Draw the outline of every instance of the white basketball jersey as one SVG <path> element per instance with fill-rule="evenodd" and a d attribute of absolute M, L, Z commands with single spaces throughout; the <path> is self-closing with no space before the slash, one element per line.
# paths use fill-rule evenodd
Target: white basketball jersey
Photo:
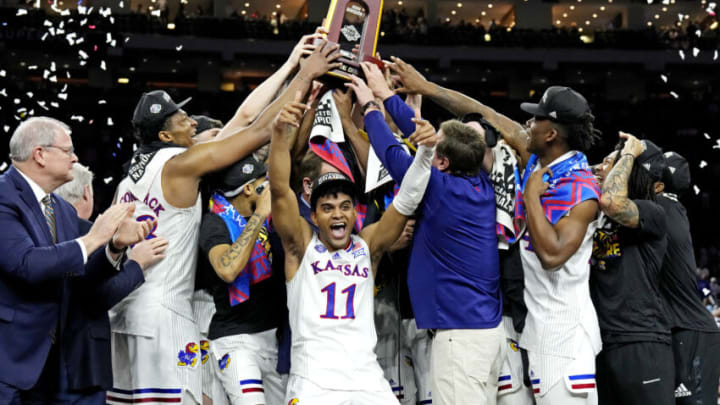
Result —
<path fill-rule="evenodd" d="M 388 389 L 388 383 L 384 379 L 374 351 L 377 339 L 375 328 L 373 310 L 374 280 L 368 246 L 359 236 L 351 235 L 351 244 L 347 249 L 330 252 L 315 234 L 306 250 L 298 271 L 292 280 L 287 283 L 287 302 L 289 310 L 289 319 L 292 332 L 291 373 L 303 377 L 326 389 L 378 391 Z"/>
<path fill-rule="evenodd" d="M 601 348 L 601 343 L 598 319 L 589 293 L 590 260 L 593 244 L 593 235 L 597 228 L 599 222 L 595 220 L 589 224 L 580 247 L 558 270 L 544 270 L 537 256 L 530 245 L 529 230 L 519 239 L 525 284 L 524 300 L 528 310 L 525 327 L 520 338 L 520 347 L 540 354 L 566 357 L 571 359 L 575 356 L 577 341 L 576 327 L 580 326 L 584 328 L 591 340 L 597 354 Z M 558 161 L 568 156 L 562 156 Z"/>
<path fill-rule="evenodd" d="M 167 202 L 162 192 L 161 175 L 165 163 L 176 155 L 184 152 L 186 148 L 172 147 L 159 150 L 153 153 L 141 154 L 133 158 L 128 176 L 122 180 L 118 188 L 117 202 L 135 202 L 136 206 L 134 217 L 138 220 L 157 219 L 157 226 L 147 238 L 160 236 L 165 237 L 169 243 L 165 253 L 166 257 L 151 268 L 144 283 L 114 308 L 113 312 L 129 311 L 123 325 L 113 325 L 113 331 L 126 328 L 126 332 L 133 332 L 133 325 L 140 326 L 148 322 L 153 322 L 152 317 L 130 316 L 130 313 L 146 313 L 150 309 L 160 304 L 189 319 L 193 319 L 192 296 L 193 296 L 198 243 L 199 228 L 201 219 L 201 199 L 199 193 L 195 205 L 187 208 L 176 208 Z M 198 190 L 188 190 L 190 194 Z"/>

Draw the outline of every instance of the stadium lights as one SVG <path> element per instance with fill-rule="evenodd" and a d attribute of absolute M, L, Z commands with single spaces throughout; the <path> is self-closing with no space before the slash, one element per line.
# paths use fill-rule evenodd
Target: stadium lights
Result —
<path fill-rule="evenodd" d="M 573 5 L 571 5 L 569 6 L 570 10 L 574 10 L 575 8 L 575 6 Z"/>
<path fill-rule="evenodd" d="M 600 9 L 601 11 L 605 11 L 606 7 L 605 6 L 601 6 Z"/>
<path fill-rule="evenodd" d="M 486 42 L 491 42 L 491 38 L 492 39 L 490 34 L 488 33 L 487 32 L 484 36 L 485 43 Z"/>
<path fill-rule="evenodd" d="M 168 23 L 167 25 L 167 29 L 170 30 L 174 30 L 176 26 L 175 25 L 174 23 Z"/>
<path fill-rule="evenodd" d="M 492 3 L 488 3 L 488 8 L 493 8 L 493 4 Z"/>
<path fill-rule="evenodd" d="M 460 1 L 458 4 L 457 2 L 457 7 L 460 8 L 464 7 L 463 6 L 463 5 Z"/>
<path fill-rule="evenodd" d="M 456 15 L 456 10 L 452 10 L 451 13 L 452 15 Z"/>
<path fill-rule="evenodd" d="M 117 79 L 117 82 L 120 84 L 128 84 L 129 82 L 129 78 L 121 77 Z"/>
<path fill-rule="evenodd" d="M 715 21 L 710 25 L 710 29 L 713 30 L 717 29 L 718 27 L 718 22 L 717 20 Z"/>

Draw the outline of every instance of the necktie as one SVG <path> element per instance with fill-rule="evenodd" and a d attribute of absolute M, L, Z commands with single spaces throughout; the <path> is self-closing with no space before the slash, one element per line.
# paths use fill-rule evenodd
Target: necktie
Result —
<path fill-rule="evenodd" d="M 50 231 L 52 237 L 53 243 L 57 242 L 55 221 L 54 212 L 51 202 L 51 198 L 50 195 L 46 195 L 42 200 L 42 202 L 45 207 L 44 212 L 44 216 Z"/>

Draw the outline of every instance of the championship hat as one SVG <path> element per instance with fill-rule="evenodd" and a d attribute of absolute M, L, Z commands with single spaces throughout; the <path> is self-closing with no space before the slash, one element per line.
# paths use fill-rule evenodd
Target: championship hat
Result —
<path fill-rule="evenodd" d="M 314 209 L 319 198 L 323 193 L 323 191 L 335 185 L 342 185 L 344 189 L 346 189 L 348 194 L 356 201 L 357 197 L 355 190 L 355 184 L 344 174 L 337 172 L 329 172 L 331 173 L 326 173 L 318 177 L 313 183 L 313 184 L 310 196 L 310 206 Z"/>
<path fill-rule="evenodd" d="M 589 104 L 585 98 L 579 93 L 569 87 L 555 86 L 551 86 L 544 93 L 539 103 L 522 103 L 520 107 L 523 111 L 527 112 L 535 116 L 553 120 L 562 123 L 573 123 L 580 122 L 586 113 L 590 112 Z"/>
<path fill-rule="evenodd" d="M 141 127 L 152 128 L 161 125 L 168 117 L 176 112 L 192 99 L 188 98 L 177 104 L 174 102 L 168 93 L 162 90 L 156 90 L 147 93 L 143 93 L 133 113 L 132 124 L 137 127 Z"/>

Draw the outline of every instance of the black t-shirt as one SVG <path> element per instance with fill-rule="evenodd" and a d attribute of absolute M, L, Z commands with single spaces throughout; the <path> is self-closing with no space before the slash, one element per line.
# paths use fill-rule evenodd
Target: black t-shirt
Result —
<path fill-rule="evenodd" d="M 664 208 L 666 216 L 668 245 L 665 255 L 660 278 L 660 290 L 667 309 L 669 322 L 671 327 L 708 332 L 720 332 L 712 316 L 701 303 L 701 298 L 698 292 L 695 271 L 696 264 L 688 220 L 685 208 L 674 196 L 663 194 L 658 197 L 658 203 Z"/>
<path fill-rule="evenodd" d="M 231 307 L 228 292 L 228 284 L 215 273 L 213 268 L 210 264 L 199 268 L 212 274 L 206 276 L 212 279 L 208 290 L 213 297 L 216 307 L 216 312 L 211 321 L 208 335 L 211 340 L 226 336 L 260 332 L 282 326 L 286 313 L 286 300 L 284 266 L 284 256 L 278 235 L 272 232 L 267 236 L 271 247 L 272 274 L 269 278 L 250 285 L 250 298 L 246 301 Z M 209 262 L 207 253 L 214 247 L 221 244 L 232 244 L 230 233 L 224 221 L 217 214 L 207 213 L 203 217 L 199 236 L 202 259 Z"/>
<path fill-rule="evenodd" d="M 519 249 L 519 244 L 515 243 L 510 246 L 508 250 L 499 249 L 501 284 L 501 288 L 503 297 L 502 302 L 503 304 L 502 315 L 512 317 L 514 330 L 518 333 L 522 333 L 525 323 L 527 312 L 527 308 L 524 301 L 524 276 Z"/>
<path fill-rule="evenodd" d="M 661 299 L 659 289 L 659 275 L 667 246 L 665 212 L 658 203 L 647 200 L 633 200 L 639 210 L 639 227 L 634 229 L 620 226 L 605 216 L 605 223 L 595 232 L 594 239 L 590 285 L 591 296 L 598 315 L 603 344 L 624 343 L 643 341 L 650 341 L 670 343 L 670 331 L 666 312 Z"/>

